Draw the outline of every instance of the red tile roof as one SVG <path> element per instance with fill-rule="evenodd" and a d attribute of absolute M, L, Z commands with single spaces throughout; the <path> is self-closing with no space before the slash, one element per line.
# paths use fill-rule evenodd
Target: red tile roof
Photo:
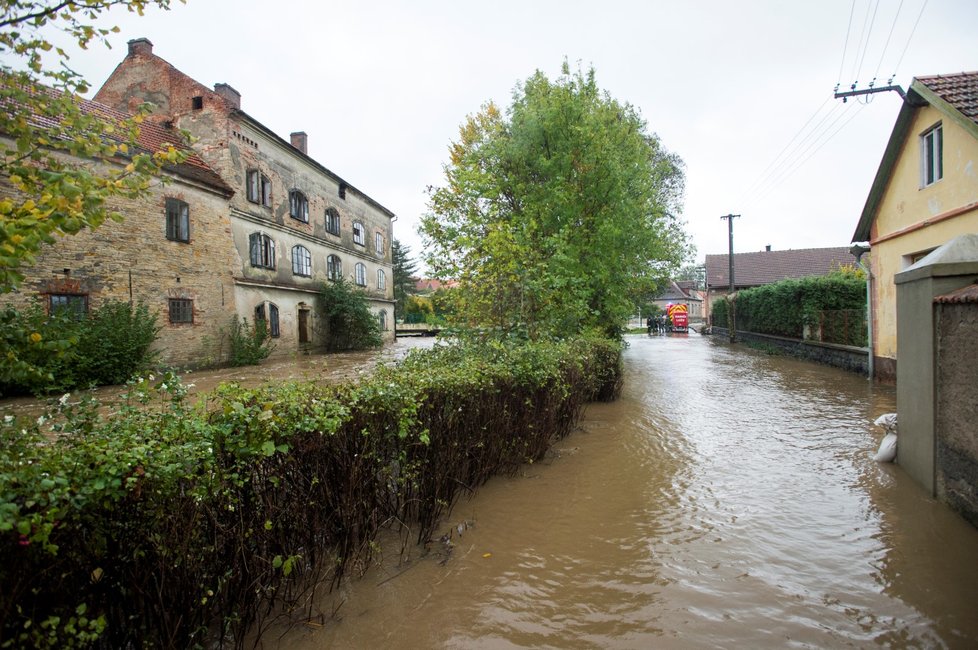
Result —
<path fill-rule="evenodd" d="M 205 184 L 221 191 L 229 196 L 234 192 L 217 172 L 212 169 L 185 141 L 181 132 L 147 120 L 139 124 L 138 145 L 142 153 L 154 153 L 167 150 L 167 145 L 172 145 L 182 151 L 190 154 L 184 162 L 179 164 L 164 164 L 163 168 L 167 171 Z M 95 116 L 109 123 L 120 124 L 132 116 L 100 103 L 82 98 L 78 98 L 80 108 L 84 113 Z M 30 119 L 33 123 L 42 128 L 58 126 L 57 118 L 35 112 Z M 52 96 L 59 96 L 61 91 L 38 85 L 32 92 L 46 94 Z M 121 143 L 125 141 L 125 135 L 117 134 L 106 134 L 102 136 Z"/>
<path fill-rule="evenodd" d="M 734 254 L 734 275 L 737 288 L 759 286 L 773 283 L 788 278 L 798 278 L 825 274 L 841 266 L 854 263 L 854 259 L 846 247 L 837 247 L 739 253 Z M 729 287 L 729 256 L 726 254 L 706 255 L 707 287 L 711 289 Z"/>
<path fill-rule="evenodd" d="M 916 80 L 928 88 L 944 101 L 973 122 L 978 123 L 978 72 L 963 72 L 951 74 L 916 77 Z"/>
<path fill-rule="evenodd" d="M 978 284 L 971 284 L 949 293 L 935 298 L 934 302 L 947 304 L 960 303 L 978 303 Z"/>

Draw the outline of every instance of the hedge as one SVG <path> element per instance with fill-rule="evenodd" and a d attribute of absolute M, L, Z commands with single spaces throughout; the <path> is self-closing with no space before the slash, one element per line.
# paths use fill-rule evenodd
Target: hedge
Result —
<path fill-rule="evenodd" d="M 23 424 L 6 417 L 0 427 L 0 535 L 6 561 L 0 564 L 0 647 L 240 647 L 254 642 L 271 618 L 311 603 L 316 591 L 336 584 L 353 565 L 368 561 L 375 536 L 383 526 L 397 526 L 425 541 L 459 496 L 481 486 L 492 474 L 515 472 L 523 463 L 541 458 L 553 441 L 571 431 L 588 400 L 615 398 L 621 384 L 620 346 L 604 339 L 505 347 L 494 344 L 440 347 L 415 353 L 396 366 L 383 367 L 358 384 L 285 383 L 250 389 L 223 385 L 205 403 L 187 404 L 184 389 L 175 376 L 147 377 L 131 383 L 126 404 L 111 416 L 101 416 L 95 402 L 63 396 L 51 418 Z"/>

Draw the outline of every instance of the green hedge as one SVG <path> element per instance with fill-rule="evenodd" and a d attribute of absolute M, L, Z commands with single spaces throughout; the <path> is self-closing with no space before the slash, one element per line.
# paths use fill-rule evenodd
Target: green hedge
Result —
<path fill-rule="evenodd" d="M 865 318 L 859 321 L 858 313 L 866 313 L 866 281 L 854 273 L 836 272 L 824 276 L 785 280 L 772 284 L 740 291 L 736 295 L 736 324 L 738 330 L 800 339 L 804 338 L 806 325 L 812 333 L 821 330 L 828 335 L 822 340 L 856 345 L 865 345 Z M 713 324 L 720 327 L 728 327 L 729 302 L 725 299 L 713 304 Z M 836 312 L 857 312 L 845 325 L 837 323 Z"/>
<path fill-rule="evenodd" d="M 98 416 L 95 404 L 62 398 L 56 416 L 27 424 L 6 419 L 0 427 L 0 535 L 5 561 L 0 564 L 0 647 L 241 647 L 271 614 L 297 606 L 315 587 L 337 583 L 354 561 L 368 561 L 372 542 L 381 527 L 397 522 L 425 541 L 460 494 L 475 489 L 495 473 L 513 473 L 525 462 L 540 459 L 554 440 L 570 432 L 588 400 L 615 398 L 621 384 L 620 347 L 602 339 L 506 347 L 497 344 L 445 346 L 413 354 L 397 366 L 383 367 L 359 384 L 286 383 L 251 389 L 223 386 L 204 404 L 192 406 L 184 401 L 185 390 L 173 376 L 147 377 L 131 384 L 127 404 L 111 417 Z"/>

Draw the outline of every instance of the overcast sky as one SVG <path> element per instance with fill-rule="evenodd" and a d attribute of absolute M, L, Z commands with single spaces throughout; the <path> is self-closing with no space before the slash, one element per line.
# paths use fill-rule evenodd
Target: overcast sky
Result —
<path fill-rule="evenodd" d="M 727 251 L 727 227 L 720 215 L 735 213 L 735 252 L 848 245 L 901 103 L 895 92 L 874 94 L 870 103 L 831 99 L 835 84 L 866 86 L 875 75 L 879 87 L 895 74 L 894 83 L 907 87 L 914 76 L 978 70 L 978 0 L 689 0 L 659 1 L 499 0 L 484 2 L 418 0 L 365 2 L 221 0 L 189 0 L 168 12 L 150 11 L 143 17 L 113 11 L 105 22 L 121 26 L 110 51 L 100 47 L 72 55 L 71 65 L 98 87 L 126 53 L 130 38 L 149 37 L 155 53 L 203 84 L 228 83 L 242 94 L 242 109 L 286 139 L 292 131 L 307 131 L 311 156 L 398 215 L 394 234 L 418 256 L 422 243 L 415 229 L 426 204 L 425 187 L 440 184 L 448 147 L 463 119 L 489 100 L 508 107 L 514 87 L 538 69 L 556 77 L 564 59 L 595 68 L 598 84 L 617 99 L 635 105 L 666 148 L 685 160 L 687 185 L 683 218 L 698 251 L 696 258 Z"/>

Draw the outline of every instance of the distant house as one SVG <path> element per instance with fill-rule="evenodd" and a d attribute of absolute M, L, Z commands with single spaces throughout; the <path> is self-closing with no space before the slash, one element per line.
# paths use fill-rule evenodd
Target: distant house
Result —
<path fill-rule="evenodd" d="M 441 289 L 455 288 L 458 284 L 458 282 L 454 280 L 442 280 L 426 278 L 416 279 L 415 286 L 416 293 L 426 295 L 433 293 Z"/>
<path fill-rule="evenodd" d="M 774 283 L 785 279 L 824 275 L 842 266 L 853 264 L 855 260 L 846 247 L 798 249 L 772 251 L 769 246 L 765 251 L 734 254 L 734 269 L 735 291 Z M 706 279 L 707 289 L 705 316 L 709 320 L 713 301 L 730 293 L 729 254 L 706 255 Z"/>
<path fill-rule="evenodd" d="M 670 280 L 664 288 L 654 298 L 653 303 L 665 312 L 667 306 L 671 304 L 684 304 L 688 306 L 688 315 L 691 320 L 698 320 L 703 318 L 703 293 L 697 290 L 695 281 L 676 281 Z"/>
<path fill-rule="evenodd" d="M 978 71 L 914 78 L 895 124 L 853 237 L 853 242 L 869 242 L 871 249 L 871 302 L 875 375 L 882 380 L 895 380 L 897 357 L 895 274 L 899 273 L 938 247 L 961 234 L 978 233 Z"/>

